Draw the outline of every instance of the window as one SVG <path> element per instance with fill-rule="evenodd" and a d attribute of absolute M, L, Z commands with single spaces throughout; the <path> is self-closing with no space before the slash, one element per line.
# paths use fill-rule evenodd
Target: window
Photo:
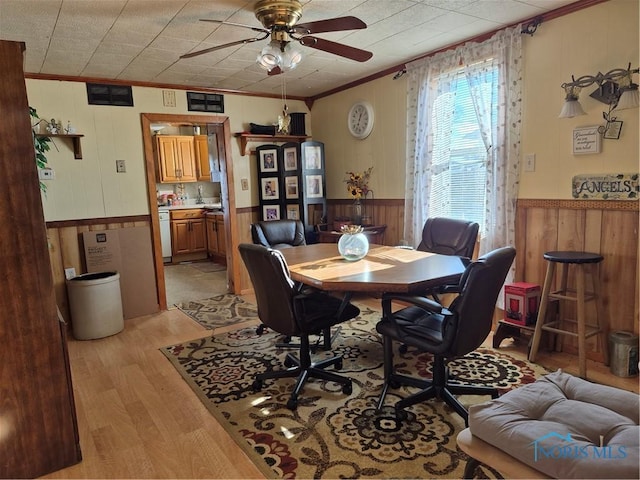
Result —
<path fill-rule="evenodd" d="M 437 77 L 435 81 L 439 84 L 436 90 L 441 92 L 435 99 L 431 116 L 433 136 L 433 174 L 429 202 L 429 217 L 441 216 L 478 222 L 482 227 L 485 222 L 485 202 L 487 179 L 487 148 L 482 138 L 480 126 L 471 93 L 471 83 L 482 92 L 482 97 L 497 98 L 497 69 L 492 68 L 487 78 L 486 70 L 474 78 L 467 77 L 462 70 Z M 494 119 L 493 125 L 497 116 L 497 108 L 493 108 L 491 114 Z"/>

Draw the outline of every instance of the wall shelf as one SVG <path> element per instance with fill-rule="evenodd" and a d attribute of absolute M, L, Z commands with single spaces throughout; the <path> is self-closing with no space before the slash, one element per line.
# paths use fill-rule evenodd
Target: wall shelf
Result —
<path fill-rule="evenodd" d="M 40 138 L 44 137 L 55 138 L 66 138 L 71 139 L 73 145 L 74 157 L 76 159 L 82 159 L 82 152 L 80 138 L 85 135 L 79 134 L 35 134 L 36 137 Z"/>
<path fill-rule="evenodd" d="M 305 141 L 310 136 L 292 135 L 279 135 L 257 134 L 253 134 L 244 132 L 240 132 L 233 135 L 240 139 L 240 151 L 243 156 L 247 155 L 247 143 L 252 141 L 264 143 L 273 142 L 296 142 L 300 143 Z"/>

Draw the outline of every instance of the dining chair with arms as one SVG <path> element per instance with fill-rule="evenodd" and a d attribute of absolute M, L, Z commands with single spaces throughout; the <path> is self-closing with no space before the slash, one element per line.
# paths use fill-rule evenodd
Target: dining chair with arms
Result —
<path fill-rule="evenodd" d="M 251 224 L 252 243 L 277 249 L 292 247 L 306 244 L 305 237 L 305 232 L 303 223 L 299 220 L 281 219 L 283 220 L 261 221 Z"/>
<path fill-rule="evenodd" d="M 252 243 L 276 249 L 288 248 L 307 244 L 306 243 L 303 223 L 299 220 L 281 219 L 283 220 L 262 221 L 251 224 L 251 229 Z M 265 326 L 262 324 L 256 328 L 256 332 L 260 335 L 264 332 Z M 299 284 L 298 288 L 303 288 Z"/>
<path fill-rule="evenodd" d="M 440 217 L 433 217 L 427 219 L 423 228 L 421 241 L 416 249 L 422 251 L 447 255 L 453 255 L 472 258 L 474 251 L 479 229 L 479 224 L 475 222 L 450 218 Z"/>
<path fill-rule="evenodd" d="M 440 217 L 433 217 L 427 219 L 423 228 L 421 241 L 416 249 L 422 251 L 446 255 L 454 255 L 471 259 L 473 256 L 479 229 L 479 224 L 475 222 L 450 218 Z M 435 300 L 439 302 L 438 293 L 457 293 L 457 285 L 444 285 L 427 293 L 433 296 Z"/>
<path fill-rule="evenodd" d="M 243 261 L 248 271 L 255 293 L 259 318 L 266 326 L 281 334 L 300 337 L 299 358 L 289 352 L 284 360 L 285 370 L 267 371 L 257 375 L 253 384 L 254 390 L 261 390 L 264 380 L 273 378 L 296 377 L 296 383 L 286 406 L 292 410 L 297 409 L 298 397 L 306 381 L 311 378 L 316 378 L 341 384 L 343 393 L 348 394 L 352 393 L 352 384 L 349 378 L 324 370 L 332 365 L 337 369 L 342 368 L 342 357 L 336 356 L 315 362 L 311 361 L 310 335 L 319 333 L 325 329 L 359 315 L 360 311 L 356 306 L 350 303 L 344 304 L 341 299 L 317 290 L 300 291 L 296 289 L 285 260 L 280 251 L 259 245 L 249 244 L 240 244 L 238 248 Z"/>
<path fill-rule="evenodd" d="M 384 294 L 382 300 L 383 318 L 376 326 L 377 331 L 383 335 L 384 363 L 384 386 L 377 408 L 382 409 L 388 388 L 397 388 L 403 385 L 418 387 L 420 391 L 395 403 L 396 416 L 400 419 L 407 417 L 406 407 L 433 398 L 444 400 L 468 423 L 468 412 L 454 395 L 489 395 L 496 399 L 499 393 L 495 388 L 459 383 L 451 381 L 446 363 L 449 359 L 461 357 L 473 351 L 481 345 L 491 331 L 497 298 L 516 253 L 513 247 L 503 247 L 490 252 L 468 265 L 459 282 L 459 294 L 447 308 L 427 297 L 392 294 Z M 419 351 L 433 354 L 432 380 L 400 374 L 395 371 L 393 355 L 393 340 L 414 347 Z"/>
<path fill-rule="evenodd" d="M 421 240 L 416 250 L 446 255 L 454 255 L 471 259 L 474 253 L 480 224 L 472 221 L 443 217 L 431 217 L 426 220 L 423 228 Z M 431 296 L 437 303 L 443 303 L 439 295 L 446 294 L 459 294 L 458 284 L 444 284 L 430 290 L 424 293 Z M 406 353 L 407 345 L 401 345 L 401 352 Z"/>

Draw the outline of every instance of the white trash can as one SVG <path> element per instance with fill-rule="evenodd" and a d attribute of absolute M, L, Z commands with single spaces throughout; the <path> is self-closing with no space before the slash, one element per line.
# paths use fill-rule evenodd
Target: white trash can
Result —
<path fill-rule="evenodd" d="M 120 276 L 118 272 L 105 272 L 89 273 L 77 276 L 67 281 L 67 285 L 73 334 L 76 339 L 81 340 L 97 339 L 116 334 L 124 329 L 124 321 L 120 285 Z"/>

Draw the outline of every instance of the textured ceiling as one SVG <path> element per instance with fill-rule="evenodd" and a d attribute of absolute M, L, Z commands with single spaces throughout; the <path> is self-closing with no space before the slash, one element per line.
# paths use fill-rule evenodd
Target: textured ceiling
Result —
<path fill-rule="evenodd" d="M 253 12 L 253 2 L 244 0 L 0 0 L 0 39 L 26 42 L 25 72 L 34 73 L 236 90 L 274 94 L 281 94 L 281 75 L 269 76 L 255 62 L 256 56 L 269 40 L 230 47 L 189 59 L 180 59 L 179 55 L 254 36 L 250 29 L 198 21 L 203 18 L 221 20 L 261 27 Z M 501 28 L 575 2 L 571 0 L 302 0 L 304 10 L 301 23 L 348 15 L 356 16 L 367 24 L 368 29 L 320 34 L 316 36 L 374 52 L 373 59 L 360 63 L 307 47 L 300 47 L 305 57 L 296 69 L 286 74 L 287 95 L 312 97 L 472 37 Z"/>

